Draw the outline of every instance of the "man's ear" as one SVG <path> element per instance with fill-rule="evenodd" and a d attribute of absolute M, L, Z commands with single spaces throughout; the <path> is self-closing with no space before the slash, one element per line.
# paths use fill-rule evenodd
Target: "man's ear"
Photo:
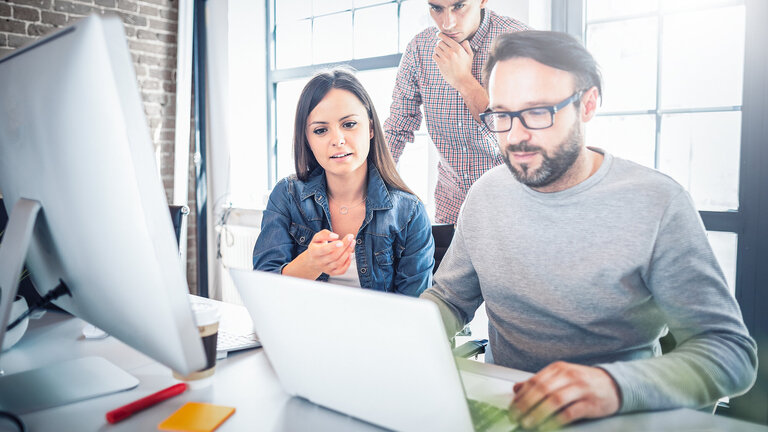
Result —
<path fill-rule="evenodd" d="M 487 0 L 480 0 L 480 7 L 481 9 L 486 7 L 487 5 Z"/>
<path fill-rule="evenodd" d="M 581 118 L 582 122 L 586 122 L 590 120 L 594 117 L 598 105 L 598 101 L 600 96 L 597 88 L 598 87 L 594 86 L 587 90 L 582 94 L 580 107 L 581 109 Z"/>

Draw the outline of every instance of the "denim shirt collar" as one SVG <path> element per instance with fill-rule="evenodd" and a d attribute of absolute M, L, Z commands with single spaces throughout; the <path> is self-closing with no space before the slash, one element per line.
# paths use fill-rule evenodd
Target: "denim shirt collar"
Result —
<path fill-rule="evenodd" d="M 366 206 L 369 210 L 385 210 L 393 208 L 393 203 L 388 189 L 380 174 L 375 166 L 369 162 L 368 165 L 368 180 Z M 322 200 L 327 196 L 325 172 L 320 165 L 312 171 L 300 198 L 303 200 L 313 196 L 323 197 Z"/>

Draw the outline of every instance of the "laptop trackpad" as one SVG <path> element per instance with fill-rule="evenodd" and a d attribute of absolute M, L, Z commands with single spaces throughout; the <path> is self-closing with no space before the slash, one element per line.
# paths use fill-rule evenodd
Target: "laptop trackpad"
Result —
<path fill-rule="evenodd" d="M 486 375 L 482 375 L 461 370 L 461 375 L 466 395 L 468 398 L 486 402 L 498 407 L 507 409 L 512 400 L 513 394 L 513 382 L 492 377 Z"/>

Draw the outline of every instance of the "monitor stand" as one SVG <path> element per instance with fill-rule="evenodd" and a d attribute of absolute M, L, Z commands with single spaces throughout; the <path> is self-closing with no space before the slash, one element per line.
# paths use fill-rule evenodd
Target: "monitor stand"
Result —
<path fill-rule="evenodd" d="M 98 357 L 86 357 L 0 377 L 0 409 L 18 414 L 22 414 L 134 388 L 138 385 L 139 380 L 105 359 Z M 11 211 L 0 248 L 0 347 L 4 338 L 11 308 L 18 286 L 18 279 L 25 260 L 41 205 L 38 201 L 20 198 Z M 2 355 L 0 355 L 0 366 L 2 366 Z"/>

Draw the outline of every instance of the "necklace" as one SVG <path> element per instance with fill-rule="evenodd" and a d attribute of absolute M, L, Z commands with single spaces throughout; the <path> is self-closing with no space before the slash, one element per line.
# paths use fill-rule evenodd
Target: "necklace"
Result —
<path fill-rule="evenodd" d="M 358 203 L 354 205 L 339 205 L 339 211 L 341 215 L 346 215 L 348 214 L 350 209 L 353 209 L 359 206 L 365 202 L 367 197 L 364 195 L 361 201 Z M 335 199 L 329 195 L 329 200 L 335 201 Z"/>

